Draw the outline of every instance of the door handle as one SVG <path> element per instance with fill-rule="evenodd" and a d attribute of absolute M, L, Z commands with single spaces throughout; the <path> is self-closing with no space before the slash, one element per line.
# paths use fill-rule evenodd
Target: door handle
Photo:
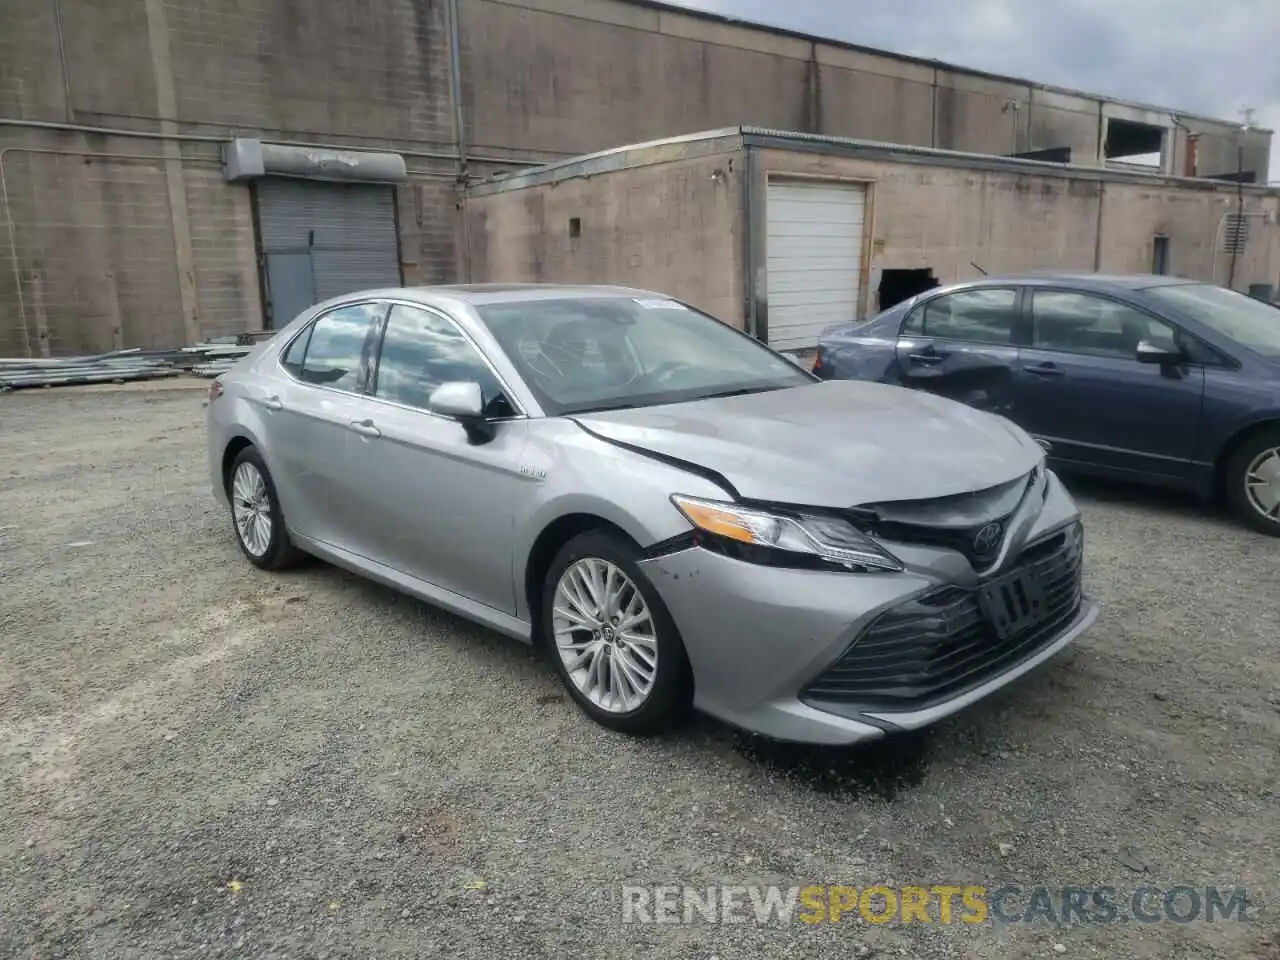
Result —
<path fill-rule="evenodd" d="M 278 396 L 273 395 L 264 399 L 261 404 L 269 410 L 276 411 L 282 410 L 284 406 L 283 403 Z"/>
<path fill-rule="evenodd" d="M 371 438 L 376 438 L 381 436 L 381 432 L 371 419 L 356 421 L 351 421 L 349 425 L 353 431 L 363 436 Z"/>
<path fill-rule="evenodd" d="M 945 360 L 947 356 L 946 354 L 930 352 L 926 353 L 914 353 L 908 355 L 909 360 L 916 364 L 930 366 L 939 364 Z"/>
<path fill-rule="evenodd" d="M 1060 377 L 1065 375 L 1065 371 L 1060 368 L 1054 363 L 1049 362 L 1031 366 L 1025 366 L 1025 371 L 1030 374 L 1043 377 Z"/>

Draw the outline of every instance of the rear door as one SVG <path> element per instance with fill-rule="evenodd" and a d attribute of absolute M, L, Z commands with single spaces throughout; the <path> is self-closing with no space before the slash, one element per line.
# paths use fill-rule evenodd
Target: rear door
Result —
<path fill-rule="evenodd" d="M 898 339 L 896 355 L 899 380 L 903 385 L 940 395 L 985 410 L 1011 416 L 1014 403 L 1013 381 L 1019 354 L 1016 333 L 1020 323 L 1021 289 L 1016 286 L 994 286 L 965 289 L 926 299 L 908 313 Z"/>
<path fill-rule="evenodd" d="M 1016 396 L 1017 422 L 1030 433 L 1051 443 L 1055 461 L 1117 473 L 1184 479 L 1192 470 L 1201 418 L 1205 371 L 1200 364 L 1186 363 L 1165 366 L 1139 363 L 1135 356 L 1139 341 L 1178 343 L 1182 335 L 1172 324 L 1129 303 L 1093 292 L 1038 287 L 1028 292 L 1029 344 L 1021 349 Z"/>
<path fill-rule="evenodd" d="M 262 397 L 265 453 L 289 526 L 295 533 L 346 549 L 360 529 L 359 517 L 353 512 L 353 481 L 350 462 L 351 424 L 359 414 L 362 393 L 368 380 L 373 339 L 386 305 L 372 302 L 345 305 L 323 314 L 290 343 L 280 360 L 286 376 L 274 378 L 279 391 Z"/>

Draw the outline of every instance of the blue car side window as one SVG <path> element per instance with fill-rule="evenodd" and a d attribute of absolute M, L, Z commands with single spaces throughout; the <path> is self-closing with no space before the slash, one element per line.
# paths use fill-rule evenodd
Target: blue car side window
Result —
<path fill-rule="evenodd" d="M 923 330 L 924 304 L 917 304 L 908 314 L 901 329 L 901 335 L 906 336 L 923 336 Z"/>
<path fill-rule="evenodd" d="M 991 344 L 1008 344 L 1012 342 L 1013 331 L 1017 316 L 1017 289 L 1000 287 L 964 290 L 931 298 L 913 309 L 903 326 L 902 335 Z"/>

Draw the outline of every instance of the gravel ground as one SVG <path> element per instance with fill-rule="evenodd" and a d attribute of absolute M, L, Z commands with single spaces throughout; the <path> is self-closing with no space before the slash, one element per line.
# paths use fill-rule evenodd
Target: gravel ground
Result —
<path fill-rule="evenodd" d="M 1174 499 L 1111 489 L 1078 488 L 1089 532 L 1086 586 L 1104 605 L 1103 619 L 1073 650 L 994 699 L 920 736 L 857 752 L 763 746 L 705 720 L 661 741 L 633 741 L 592 726 L 561 693 L 552 672 L 519 645 L 320 563 L 286 575 L 260 574 L 239 557 L 229 523 L 207 494 L 200 391 L 169 385 L 123 390 L 61 390 L 0 396 L 0 772 L 0 956 L 123 957 L 766 958 L 939 957 L 1280 958 L 1280 782 L 1279 545 Z M 945 884 L 1112 885 L 1123 893 L 1143 884 L 1248 887 L 1250 923 L 873 925 L 848 915 L 840 924 L 621 924 L 621 884 Z"/>

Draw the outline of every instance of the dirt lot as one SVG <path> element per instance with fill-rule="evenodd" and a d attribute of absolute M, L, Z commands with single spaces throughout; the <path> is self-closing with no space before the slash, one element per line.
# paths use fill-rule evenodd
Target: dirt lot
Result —
<path fill-rule="evenodd" d="M 229 523 L 207 494 L 200 391 L 168 388 L 60 391 L 0 395 L 0 771 L 0 956 L 157 957 L 165 956 L 542 958 L 994 957 L 1280 958 L 1280 662 L 1280 546 L 1173 499 L 1117 490 L 1079 489 L 1088 527 L 1087 588 L 1105 605 L 1102 620 L 1076 648 L 1003 695 L 921 736 L 859 753 L 766 748 L 705 720 L 664 741 L 632 741 L 591 726 L 561 694 L 553 674 L 520 646 L 322 564 L 282 576 L 256 572 L 238 554 Z M 1248 887 L 1253 922 L 932 925 L 779 923 L 622 925 L 620 885 L 950 884 L 1116 886 L 1121 896 L 1143 884 Z"/>

